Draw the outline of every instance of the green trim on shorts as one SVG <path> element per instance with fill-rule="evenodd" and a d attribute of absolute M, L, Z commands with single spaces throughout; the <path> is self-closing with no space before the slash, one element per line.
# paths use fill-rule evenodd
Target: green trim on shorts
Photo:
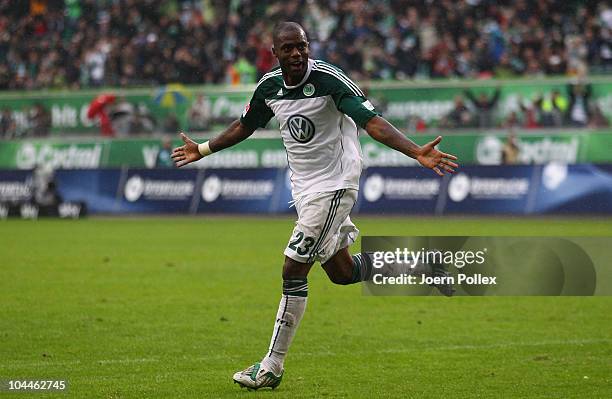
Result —
<path fill-rule="evenodd" d="M 319 248 L 323 241 L 325 236 L 331 228 L 334 219 L 342 198 L 347 190 L 345 189 L 337 190 L 330 204 L 327 217 L 322 229 L 321 233 L 313 248 L 309 257 L 306 263 L 310 263 L 313 262 Z"/>

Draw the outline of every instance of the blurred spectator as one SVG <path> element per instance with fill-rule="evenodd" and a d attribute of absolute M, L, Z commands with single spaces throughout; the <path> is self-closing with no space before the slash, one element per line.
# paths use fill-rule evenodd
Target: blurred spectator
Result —
<path fill-rule="evenodd" d="M 165 118 L 163 122 L 163 132 L 165 133 L 172 134 L 176 134 L 180 129 L 180 124 L 176 114 L 175 114 L 171 112 Z"/>
<path fill-rule="evenodd" d="M 251 84 L 256 83 L 256 75 L 257 71 L 255 66 L 249 62 L 249 60 L 242 54 L 238 59 L 232 66 L 237 76 L 237 82 L 233 82 L 231 83 L 247 84 Z"/>
<path fill-rule="evenodd" d="M 559 90 L 553 90 L 551 94 L 541 99 L 540 103 L 541 115 L 541 125 L 545 127 L 561 127 L 564 123 L 564 119 L 568 106 L 568 102 L 566 98 L 562 96 Z"/>
<path fill-rule="evenodd" d="M 12 111 L 8 108 L 3 108 L 0 115 L 0 139 L 8 139 L 13 138 L 16 134 L 17 126 L 16 128 L 16 123 L 12 115 Z"/>
<path fill-rule="evenodd" d="M 586 58 L 588 53 L 588 50 L 581 35 L 571 35 L 566 38 L 567 64 L 567 73 L 570 75 L 581 75 L 583 71 L 587 70 Z"/>
<path fill-rule="evenodd" d="M 516 77 L 521 72 L 517 67 L 512 65 L 511 59 L 509 53 L 504 53 L 500 58 L 498 65 L 494 68 L 494 74 L 496 78 L 504 79 Z"/>
<path fill-rule="evenodd" d="M 532 129 L 540 127 L 539 120 L 539 115 L 540 105 L 542 101 L 542 97 L 540 93 L 530 102 L 525 102 L 522 98 L 519 101 L 520 108 L 523 114 L 522 126 L 528 129 Z"/>
<path fill-rule="evenodd" d="M 51 206 L 59 204 L 62 200 L 60 194 L 58 193 L 54 170 L 51 167 L 40 165 L 34 169 L 32 181 L 34 194 L 34 202 L 41 206 Z"/>
<path fill-rule="evenodd" d="M 471 112 L 465 104 L 463 97 L 458 95 L 454 100 L 454 107 L 449 114 L 448 114 L 440 121 L 440 126 L 446 128 L 462 128 L 469 127 L 473 126 L 473 118 Z"/>
<path fill-rule="evenodd" d="M 100 130 L 102 135 L 108 137 L 113 137 L 115 133 L 112 126 L 110 116 L 110 111 L 116 100 L 115 94 L 105 93 L 96 96 L 90 103 L 87 112 L 87 117 L 92 120 L 97 120 L 100 124 Z"/>
<path fill-rule="evenodd" d="M 9 89 L 11 76 L 8 66 L 3 63 L 0 63 L 0 90 L 5 90 Z"/>
<path fill-rule="evenodd" d="M 504 122 L 502 127 L 511 129 L 523 127 L 523 122 L 520 117 L 519 115 L 516 111 L 512 111 L 508 116 Z"/>
<path fill-rule="evenodd" d="M 498 86 L 492 96 L 488 97 L 486 93 L 482 92 L 476 98 L 468 89 L 464 92 L 466 96 L 470 101 L 475 109 L 477 114 L 478 126 L 482 128 L 489 128 L 494 126 L 493 114 L 501 92 L 500 88 Z"/>
<path fill-rule="evenodd" d="M 117 136 L 122 137 L 153 132 L 156 124 L 154 119 L 147 107 L 143 104 L 136 105 L 129 102 L 124 98 L 120 98 L 117 103 L 113 105 L 109 111 L 112 127 Z"/>
<path fill-rule="evenodd" d="M 105 81 L 105 76 L 107 56 L 110 49 L 110 44 L 101 40 L 96 43 L 94 48 L 87 51 L 84 56 L 84 65 L 81 69 L 81 81 L 87 82 L 87 86 L 98 87 L 104 85 Z"/>
<path fill-rule="evenodd" d="M 187 113 L 188 125 L 189 131 L 204 131 L 210 129 L 212 117 L 211 106 L 210 102 L 203 94 L 199 94 L 196 99 L 192 104 Z"/>
<path fill-rule="evenodd" d="M 125 137 L 133 132 L 133 125 L 136 112 L 135 107 L 132 103 L 128 102 L 124 97 L 121 97 L 110 111 L 110 117 L 113 130 L 118 137 Z"/>
<path fill-rule="evenodd" d="M 134 116 L 132 120 L 131 129 L 131 134 L 143 134 L 150 133 L 154 131 L 156 127 L 156 121 L 151 112 L 148 108 L 145 103 L 139 103 L 135 108 L 135 112 Z M 178 129 L 171 132 L 176 133 Z"/>
<path fill-rule="evenodd" d="M 156 161 L 156 168 L 170 168 L 174 166 L 173 161 L 171 157 L 172 147 L 172 141 L 170 137 L 164 137 L 162 140 L 162 146 L 157 156 Z"/>
<path fill-rule="evenodd" d="M 33 137 L 44 137 L 48 136 L 51 128 L 52 121 L 50 112 L 40 103 L 35 103 L 32 108 L 30 108 L 28 115 L 30 130 L 29 135 Z"/>
<path fill-rule="evenodd" d="M 568 117 L 569 123 L 573 126 L 582 127 L 587 125 L 589 121 L 590 113 L 589 101 L 591 93 L 591 88 L 590 84 L 586 84 L 579 82 L 577 83 L 568 85 L 567 89 L 570 100 L 568 108 Z"/>
<path fill-rule="evenodd" d="M 590 128 L 595 128 L 593 129 L 602 128 L 606 128 L 610 127 L 610 123 L 607 119 L 603 113 L 601 109 L 597 104 L 593 104 L 590 112 L 591 116 L 588 126 Z"/>
<path fill-rule="evenodd" d="M 502 148 L 502 163 L 505 165 L 509 165 L 516 164 L 518 160 L 519 152 L 519 148 L 516 135 L 513 131 L 510 131 L 504 144 Z"/>
<path fill-rule="evenodd" d="M 276 62 L 271 50 L 273 44 L 272 40 L 272 36 L 270 32 L 265 32 L 260 43 L 258 43 L 257 48 L 256 65 L 257 71 L 257 75 L 256 79 L 257 81 L 274 66 L 275 62 Z"/>
<path fill-rule="evenodd" d="M 383 2 L 360 0 L 342 0 L 330 2 L 320 0 L 222 1 L 171 0 L 167 1 L 140 0 L 118 1 L 84 0 L 53 0 L 32 2 L 0 0 L 0 89 L 31 89 L 51 87 L 76 87 L 162 85 L 171 82 L 194 83 L 223 83 L 229 75 L 231 81 L 254 82 L 276 62 L 268 50 L 272 46 L 270 32 L 274 24 L 281 20 L 296 20 L 307 28 L 313 57 L 325 59 L 344 68 L 356 79 L 404 79 L 410 77 L 476 77 L 527 75 L 533 76 L 566 74 L 575 75 L 588 67 L 601 72 L 612 72 L 612 9 L 609 2 L 549 0 L 537 1 L 470 1 L 390 0 Z"/>
<path fill-rule="evenodd" d="M 427 125 L 425 121 L 421 117 L 414 115 L 412 115 L 408 117 L 407 122 L 407 133 L 409 134 L 422 133 L 426 131 L 427 129 Z"/>

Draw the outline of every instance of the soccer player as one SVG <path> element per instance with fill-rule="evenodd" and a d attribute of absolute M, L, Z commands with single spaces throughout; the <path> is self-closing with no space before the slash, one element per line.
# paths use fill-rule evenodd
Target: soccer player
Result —
<path fill-rule="evenodd" d="M 412 158 L 441 176 L 446 172 L 453 173 L 457 165 L 455 156 L 438 151 L 435 147 L 441 140 L 441 136 L 421 147 L 408 139 L 378 113 L 356 84 L 338 68 L 325 62 L 309 59 L 309 46 L 306 34 L 301 26 L 292 22 L 283 22 L 276 26 L 273 33 L 273 53 L 280 64 L 261 78 L 250 101 L 240 119 L 232 123 L 229 128 L 209 141 L 199 144 L 182 133 L 183 145 L 174 149 L 172 155 L 176 165 L 180 167 L 243 141 L 259 128 L 263 128 L 274 115 L 279 122 L 281 135 L 287 152 L 293 196 L 298 216 L 297 222 L 284 252 L 283 289 L 268 352 L 261 361 L 233 375 L 233 379 L 243 387 L 254 389 L 265 387 L 275 388 L 280 384 L 284 370 L 283 365 L 288 349 L 305 311 L 308 291 L 307 276 L 314 262 L 319 261 L 332 282 L 344 285 L 370 280 L 372 273 L 372 263 L 367 254 L 350 255 L 348 248 L 356 239 L 358 231 L 348 215 L 357 199 L 362 163 L 362 157 L 358 136 L 358 126 L 363 128 L 376 140 Z"/>

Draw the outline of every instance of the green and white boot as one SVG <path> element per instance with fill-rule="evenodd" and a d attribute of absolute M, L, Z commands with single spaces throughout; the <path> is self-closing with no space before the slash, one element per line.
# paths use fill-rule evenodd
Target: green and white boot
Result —
<path fill-rule="evenodd" d="M 261 364 L 258 362 L 244 370 L 235 373 L 233 377 L 234 383 L 240 384 L 241 388 L 245 387 L 250 390 L 256 390 L 260 388 L 269 387 L 274 389 L 280 385 L 284 373 L 284 369 L 278 377 L 271 371 L 264 369 Z"/>

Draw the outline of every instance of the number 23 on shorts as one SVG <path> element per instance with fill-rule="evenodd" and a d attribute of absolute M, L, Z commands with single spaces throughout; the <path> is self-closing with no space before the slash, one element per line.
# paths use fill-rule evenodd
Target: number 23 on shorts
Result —
<path fill-rule="evenodd" d="M 291 249 L 301 256 L 308 254 L 315 242 L 315 239 L 312 237 L 303 237 L 305 236 L 303 232 L 298 232 L 293 240 L 289 242 L 288 248 Z"/>

